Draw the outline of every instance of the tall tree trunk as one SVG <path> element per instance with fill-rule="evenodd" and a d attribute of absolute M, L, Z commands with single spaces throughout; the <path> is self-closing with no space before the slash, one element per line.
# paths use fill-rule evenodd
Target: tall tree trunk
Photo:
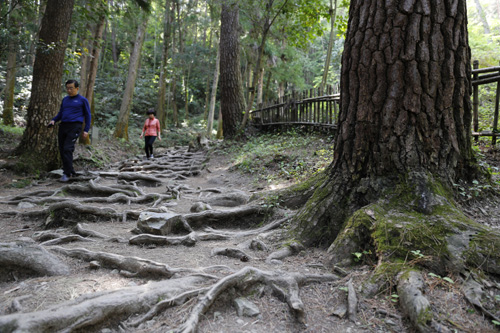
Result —
<path fill-rule="evenodd" d="M 258 83 L 257 88 L 257 105 L 261 105 L 263 101 L 263 93 L 264 77 L 265 73 L 264 72 L 264 68 L 261 68 L 260 70 Z"/>
<path fill-rule="evenodd" d="M 111 36 L 112 53 L 113 65 L 114 69 L 117 70 L 118 60 L 118 54 L 116 44 L 116 28 L 113 23 L 110 24 Z"/>
<path fill-rule="evenodd" d="M 176 127 L 180 127 L 179 117 L 178 113 L 178 109 L 175 96 L 176 96 L 177 86 L 177 76 L 175 72 L 174 72 L 171 83 L 171 91 L 172 93 L 171 100 L 173 112 L 173 123 L 174 123 Z"/>
<path fill-rule="evenodd" d="M 27 125 L 20 143 L 17 149 L 17 153 L 29 157 L 33 162 L 31 166 L 45 169 L 56 168 L 59 164 L 59 160 L 56 136 L 56 131 L 46 128 L 49 121 L 57 113 L 61 100 L 61 81 L 67 40 L 69 33 L 74 0 L 48 0 L 42 22 L 39 38 L 40 42 L 37 48 L 33 74 L 31 96 L 27 112 Z"/>
<path fill-rule="evenodd" d="M 6 83 L 4 95 L 3 113 L 2 117 L 4 125 L 10 126 L 14 126 L 14 114 L 13 110 L 14 106 L 14 96 L 16 79 L 17 65 L 17 47 L 16 45 L 18 41 L 12 37 L 9 41 L 7 64 Z"/>
<path fill-rule="evenodd" d="M 162 53 L 162 59 L 160 69 L 159 85 L 158 94 L 157 112 L 157 116 L 162 126 L 162 128 L 166 128 L 167 113 L 166 110 L 167 74 L 168 50 L 170 45 L 171 33 L 172 15 L 172 11 L 170 7 L 171 3 L 170 0 L 166 0 L 165 3 L 164 24 L 163 28 L 164 33 Z"/>
<path fill-rule="evenodd" d="M 114 133 L 114 137 L 121 138 L 128 140 L 128 128 L 129 116 L 132 103 L 133 95 L 139 67 L 142 47 L 144 40 L 148 20 L 148 16 L 144 15 L 144 17 L 137 30 L 136 38 L 131 56 L 130 56 L 128 76 L 127 79 L 118 119 Z"/>
<path fill-rule="evenodd" d="M 477 12 L 478 12 L 478 15 L 483 26 L 484 33 L 486 34 L 490 34 L 491 32 L 490 26 L 489 25 L 487 21 L 486 14 L 483 9 L 479 0 L 474 0 Z"/>
<path fill-rule="evenodd" d="M 264 21 L 264 25 L 260 44 L 258 50 L 258 55 L 253 73 L 253 77 L 252 84 L 250 92 L 250 96 L 247 102 L 246 111 L 243 118 L 241 125 L 241 129 L 244 129 L 248 120 L 251 109 L 252 109 L 254 100 L 256 95 L 257 85 L 260 76 L 259 74 L 261 70 L 264 53 L 264 48 L 272 25 L 276 19 L 281 13 L 282 7 L 283 9 L 289 0 L 285 0 L 280 8 L 276 10 L 274 17 L 266 17 Z M 272 7 L 274 2 L 273 0 L 269 0 L 266 7 L 269 11 Z M 267 12 L 266 15 L 270 15 Z"/>
<path fill-rule="evenodd" d="M 90 66 L 93 49 L 94 44 L 92 43 L 91 39 L 95 32 L 96 28 L 89 23 L 91 22 L 87 22 L 85 29 L 83 32 L 84 36 L 81 46 L 81 55 L 80 80 L 79 84 L 80 88 L 79 90 L 79 94 L 86 97 L 87 95 L 88 77 L 89 79 Z M 91 6 L 87 3 L 85 7 L 85 11 L 91 12 Z M 78 37 L 74 36 L 74 41 L 76 45 L 77 38 Z"/>
<path fill-rule="evenodd" d="M 207 121 L 209 108 L 210 98 L 210 84 L 209 65 L 210 61 L 208 60 L 206 61 L 206 65 L 205 67 L 207 76 L 206 79 L 205 97 L 204 110 L 203 119 Z M 208 38 L 209 40 L 208 50 L 212 50 L 213 33 L 215 24 L 211 24 L 210 33 Z M 202 45 L 205 46 L 206 44 L 207 35 L 206 33 L 206 29 L 204 29 L 203 32 L 203 40 Z M 209 4 L 207 4 L 205 8 L 205 16 L 208 16 L 207 15 Z M 213 22 L 215 18 L 211 17 L 211 21 Z"/>
<path fill-rule="evenodd" d="M 95 30 L 92 47 L 90 65 L 89 63 L 87 79 L 85 83 L 85 93 L 84 97 L 88 99 L 90 105 L 94 106 L 94 88 L 99 62 L 100 54 L 102 47 L 102 38 L 104 30 L 106 23 L 106 17 L 105 12 L 103 7 L 100 11 L 100 16 Z M 80 143 L 86 144 L 90 144 L 90 136 L 83 137 L 83 130 L 80 139 Z M 93 124 L 95 110 L 93 106 L 91 112 L 92 126 Z"/>
<path fill-rule="evenodd" d="M 240 69 L 239 46 L 239 9 L 237 3 L 223 3 L 221 13 L 220 56 L 220 63 L 225 65 L 220 67 L 220 95 L 221 111 L 224 119 L 223 124 L 223 130 L 225 138 L 235 137 L 238 132 L 238 125 L 241 123 L 245 109 L 245 102 Z"/>
<path fill-rule="evenodd" d="M 333 161 L 327 171 L 327 178 L 318 188 L 314 197 L 297 219 L 302 237 L 310 242 L 332 241 L 336 239 L 346 218 L 356 210 L 378 199 L 383 192 L 396 186 L 404 179 L 413 179 L 411 187 L 419 194 L 417 202 L 408 205 L 425 214 L 432 214 L 432 196 L 434 192 L 425 177 L 431 175 L 446 187 L 460 179 L 465 180 L 477 176 L 471 145 L 470 54 L 468 43 L 466 5 L 465 0 L 449 0 L 438 2 L 432 6 L 426 1 L 386 2 L 374 0 L 355 0 L 351 2 L 348 27 L 342 60 L 341 85 L 341 107 Z M 341 247 L 340 242 L 333 252 L 344 256 L 353 256 L 345 252 L 351 247 Z"/>
<path fill-rule="evenodd" d="M 219 76 L 220 58 L 220 49 L 217 42 L 215 46 L 217 49 L 217 54 L 214 72 L 213 77 L 212 88 L 210 100 L 210 105 L 207 120 L 207 136 L 210 140 L 212 133 L 215 108 L 217 89 Z"/>
<path fill-rule="evenodd" d="M 216 138 L 220 140 L 223 139 L 224 134 L 223 133 L 223 119 L 222 110 L 223 109 L 219 108 L 219 112 L 218 123 L 217 133 Z"/>
<path fill-rule="evenodd" d="M 330 67 L 331 55 L 335 38 L 335 25 L 337 6 L 337 0 L 330 0 L 330 7 L 329 11 L 331 24 L 330 27 L 330 33 L 328 46 L 323 75 L 321 84 L 320 86 L 322 92 L 327 84 L 328 75 Z"/>

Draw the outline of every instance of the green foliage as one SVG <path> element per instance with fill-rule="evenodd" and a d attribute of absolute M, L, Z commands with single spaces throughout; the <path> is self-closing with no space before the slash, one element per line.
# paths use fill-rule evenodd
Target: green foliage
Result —
<path fill-rule="evenodd" d="M 24 132 L 24 128 L 12 126 L 7 126 L 2 123 L 0 118 L 0 131 L 3 135 L 1 136 L 7 135 L 19 137 L 22 136 L 23 132 Z"/>
<path fill-rule="evenodd" d="M 367 256 L 372 255 L 372 254 L 371 250 L 365 250 L 361 252 L 355 252 L 353 253 L 354 257 L 354 261 L 356 262 L 360 262 L 363 258 L 363 256 Z"/>
<path fill-rule="evenodd" d="M 385 297 L 388 299 L 392 302 L 395 303 L 397 303 L 399 299 L 399 295 L 395 293 L 390 294 L 392 295 Z"/>
<path fill-rule="evenodd" d="M 450 284 L 454 284 L 454 282 L 451 278 L 447 277 L 442 277 L 439 275 L 431 272 L 427 274 L 429 275 L 429 276 L 440 281 L 444 281 Z"/>
<path fill-rule="evenodd" d="M 284 180 L 294 182 L 305 179 L 322 170 L 331 163 L 333 155 L 333 148 L 329 140 L 315 134 L 302 135 L 298 132 L 290 131 L 290 132 L 271 134 L 264 134 L 254 137 L 243 143 L 236 141 L 226 143 L 227 151 L 232 153 L 236 156 L 233 162 L 233 168 L 245 173 L 255 175 L 258 180 L 264 180 L 270 183 L 276 183 Z"/>

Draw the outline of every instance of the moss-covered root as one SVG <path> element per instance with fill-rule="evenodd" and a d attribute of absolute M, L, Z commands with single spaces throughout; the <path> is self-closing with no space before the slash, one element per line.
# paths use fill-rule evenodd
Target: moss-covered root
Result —
<path fill-rule="evenodd" d="M 438 274 L 461 273 L 467 268 L 478 268 L 489 273 L 500 274 L 500 232 L 477 223 L 466 217 L 454 204 L 452 199 L 438 186 L 425 186 L 427 190 L 426 209 L 421 209 L 419 190 L 403 184 L 398 186 L 394 191 L 383 198 L 354 212 L 346 221 L 329 249 L 331 255 L 330 264 L 343 266 L 354 264 L 357 259 L 369 259 L 374 263 L 411 263 L 425 267 Z"/>
<path fill-rule="evenodd" d="M 314 193 L 316 185 L 323 183 L 326 178 L 325 172 L 321 172 L 304 181 L 286 188 L 268 192 L 262 192 L 253 194 L 250 200 L 252 201 L 260 199 L 272 203 L 279 203 L 283 207 L 294 209 L 303 206 L 310 198 Z"/>
<path fill-rule="evenodd" d="M 419 272 L 412 270 L 403 272 L 398 275 L 397 280 L 398 281 L 397 288 L 401 308 L 411 321 L 414 327 L 420 332 L 434 332 L 436 328 L 437 323 L 433 322 L 432 312 L 430 303 L 424 295 L 422 290 L 424 285 L 422 276 Z"/>

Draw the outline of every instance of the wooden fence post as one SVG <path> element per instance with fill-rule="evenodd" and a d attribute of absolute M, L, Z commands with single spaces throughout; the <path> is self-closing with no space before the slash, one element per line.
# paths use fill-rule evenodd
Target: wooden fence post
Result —
<path fill-rule="evenodd" d="M 478 132 L 478 122 L 479 124 L 478 117 L 478 104 L 479 106 L 478 93 L 479 85 L 475 84 L 477 85 L 473 85 L 473 128 L 474 132 Z M 479 61 L 474 59 L 473 64 L 473 69 L 478 69 L 479 67 Z M 473 80 L 477 80 L 478 78 L 478 74 L 474 72 L 473 76 Z M 476 136 L 475 140 L 478 141 L 479 136 Z"/>
<path fill-rule="evenodd" d="M 498 122 L 499 111 L 500 93 L 500 80 L 498 80 L 497 83 L 496 97 L 495 104 L 495 108 L 493 124 L 492 135 L 492 145 L 495 146 L 496 144 L 496 138 Z"/>

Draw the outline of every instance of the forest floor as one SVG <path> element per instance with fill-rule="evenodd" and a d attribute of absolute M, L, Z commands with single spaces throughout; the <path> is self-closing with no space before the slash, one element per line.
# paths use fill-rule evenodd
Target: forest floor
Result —
<path fill-rule="evenodd" d="M 75 154 L 77 170 L 82 175 L 69 184 L 86 186 L 92 179 L 99 187 L 115 188 L 120 183 L 114 174 L 124 172 L 124 166 L 136 165 L 134 171 L 166 165 L 172 159 L 197 157 L 199 168 L 192 176 L 158 178 L 161 182 L 158 187 L 134 182 L 144 194 L 163 194 L 177 197 L 160 202 L 156 207 L 153 203 L 94 202 L 93 207 L 110 208 L 122 215 L 128 211 L 143 212 L 168 212 L 190 216 L 192 206 L 199 202 L 209 203 L 215 211 L 238 210 L 211 200 L 223 194 L 233 193 L 248 198 L 257 193 L 289 186 L 300 172 L 326 161 L 320 151 L 332 142 L 318 136 L 310 148 L 295 150 L 293 161 L 287 159 L 288 151 L 277 154 L 257 167 L 253 164 L 247 168 L 238 156 L 242 151 L 221 143 L 206 152 L 188 153 L 186 147 L 161 147 L 156 150 L 154 159 L 147 161 L 141 156 L 135 156 L 108 142 L 98 145 L 92 151 L 79 146 Z M 348 285 L 350 280 L 359 295 L 364 281 L 370 278 L 374 263 L 364 262 L 358 266 L 349 268 L 334 281 L 307 284 L 299 289 L 306 315 L 305 323 L 300 322 L 283 299 L 265 288 L 246 290 L 231 287 L 200 317 L 199 332 L 414 332 L 399 308 L 398 298 L 390 284 L 373 297 L 359 300 L 357 318 L 348 320 Z M 327 275 L 333 273 L 325 267 L 329 256 L 324 248 L 306 248 L 290 256 L 270 260 L 270 255 L 291 245 L 286 222 L 278 228 L 259 233 L 197 242 L 194 246 L 176 245 L 132 245 L 125 241 L 137 234 L 137 218 L 106 218 L 88 219 L 78 216 L 65 215 L 62 223 L 48 230 L 62 237 L 75 234 L 74 227 L 77 222 L 88 229 L 110 238 L 88 238 L 59 245 L 69 250 L 83 248 L 91 252 L 137 257 L 165 264 L 170 267 L 200 270 L 221 279 L 248 266 L 283 276 L 292 273 Z M 56 254 L 59 259 L 70 267 L 70 275 L 32 277 L 22 270 L 0 270 L 0 321 L 11 313 L 31 313 L 43 311 L 72 300 L 77 302 L 93 294 L 141 286 L 162 278 L 125 275 L 118 268 L 94 265 L 81 259 Z M 61 183 L 54 174 L 38 178 L 19 176 L 5 168 L 0 170 L 0 239 L 4 243 L 36 239 L 48 231 L 43 227 L 50 217 L 32 217 L 29 213 L 51 205 L 48 201 L 37 205 L 20 205 L 15 197 L 42 198 L 37 193 L 53 193 L 52 197 L 82 201 L 94 194 L 72 194 L 72 189 Z M 464 298 L 460 285 L 430 274 L 425 276 L 426 294 L 446 332 L 497 332 L 494 324 Z M 74 326 L 74 332 L 167 332 L 181 326 L 196 308 L 197 301 L 195 297 L 180 305 L 169 308 L 136 327 L 129 325 L 142 313 L 116 314 L 93 326 Z M 493 195 L 488 185 L 479 183 L 471 185 L 456 184 L 464 211 L 474 220 L 500 229 L 500 201 L 498 195 Z M 252 230 L 295 213 L 279 206 L 279 202 L 255 201 L 265 211 L 273 205 L 273 214 L 258 214 L 255 222 L 246 219 L 218 222 L 216 218 L 206 218 L 195 232 L 209 226 L 221 233 L 233 234 Z M 500 150 L 482 146 L 483 161 L 493 170 L 493 183 L 499 182 Z M 259 313 L 253 316 L 239 316 L 234 304 L 236 297 L 245 297 L 258 308 Z M 0 135 L 0 165 L 13 163 L 8 154 L 17 142 L 10 136 Z M 241 259 L 214 254 L 214 249 L 240 249 L 249 256 Z M 266 245 L 264 250 L 251 250 L 243 246 L 256 239 Z M 91 167 L 89 163 L 105 158 L 106 163 L 99 168 Z M 491 298 L 500 298 L 499 288 L 491 288 Z M 187 275 L 177 272 L 172 279 Z M 449 276 L 457 282 L 461 277 Z M 90 171 L 96 172 L 93 177 L 88 177 Z M 496 314 L 500 309 L 490 309 Z"/>

